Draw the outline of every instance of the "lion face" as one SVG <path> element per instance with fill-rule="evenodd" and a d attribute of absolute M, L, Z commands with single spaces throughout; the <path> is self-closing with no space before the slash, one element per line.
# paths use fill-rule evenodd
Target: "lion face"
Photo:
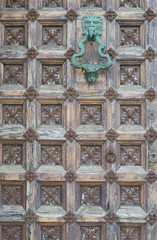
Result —
<path fill-rule="evenodd" d="M 81 34 L 86 35 L 88 35 L 89 40 L 94 40 L 94 38 L 96 34 L 98 35 L 102 35 L 102 20 L 100 16 L 95 16 L 94 14 L 90 14 L 92 15 L 85 16 L 82 21 L 82 25 L 83 33 Z"/>

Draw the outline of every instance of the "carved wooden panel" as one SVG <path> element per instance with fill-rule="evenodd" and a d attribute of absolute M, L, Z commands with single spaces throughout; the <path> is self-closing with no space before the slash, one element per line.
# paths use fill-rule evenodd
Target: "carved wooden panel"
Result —
<path fill-rule="evenodd" d="M 82 145 L 81 148 L 81 164 L 84 165 L 101 165 L 102 161 L 102 146 L 97 145 L 99 146 L 86 145 Z"/>
<path fill-rule="evenodd" d="M 140 44 L 139 35 L 139 28 L 137 27 L 121 27 L 121 45 L 124 46 L 136 46 Z"/>
<path fill-rule="evenodd" d="M 82 105 L 81 108 L 81 124 L 86 125 L 90 124 L 95 125 L 101 125 L 102 119 L 102 110 L 100 105 Z"/>
<path fill-rule="evenodd" d="M 155 0 L 78 0 L 5 0 L 0 2 L 0 135 L 0 239 L 17 240 L 108 240 L 112 239 L 121 240 L 157 240 L 156 225 L 157 220 L 156 205 L 156 191 L 157 176 L 156 153 L 157 149 L 156 106 L 157 95 L 156 80 L 157 43 L 156 38 L 157 8 Z M 95 83 L 88 83 L 85 78 L 82 69 L 74 69 L 70 64 L 73 53 L 79 53 L 78 42 L 83 39 L 81 22 L 84 16 L 94 14 L 102 18 L 102 33 L 101 40 L 105 44 L 104 53 L 109 53 L 113 63 L 110 69 L 100 71 L 99 77 Z M 85 57 L 80 60 L 95 63 L 102 60 L 97 57 L 97 45 L 93 42 L 88 42 L 85 47 Z"/>
<path fill-rule="evenodd" d="M 41 185 L 41 203 L 42 205 L 57 206 L 61 206 L 61 186 Z"/>

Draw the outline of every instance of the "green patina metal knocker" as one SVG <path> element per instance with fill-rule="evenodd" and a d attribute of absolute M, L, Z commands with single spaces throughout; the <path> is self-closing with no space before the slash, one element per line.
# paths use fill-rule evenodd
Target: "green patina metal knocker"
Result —
<path fill-rule="evenodd" d="M 90 15 L 85 16 L 82 21 L 82 31 L 83 29 L 82 35 L 84 35 L 85 36 L 83 40 L 81 40 L 78 44 L 78 48 L 80 49 L 80 53 L 72 55 L 71 64 L 74 68 L 81 68 L 85 70 L 84 74 L 85 78 L 88 82 L 92 83 L 96 81 L 99 75 L 100 74 L 98 72 L 102 69 L 107 69 L 112 66 L 112 62 L 110 56 L 107 54 L 103 54 L 102 51 L 105 47 L 105 45 L 99 38 L 102 34 L 102 20 L 100 16 L 95 16 L 94 14 L 90 14 Z M 97 54 L 98 52 L 99 57 L 106 59 L 106 63 L 100 61 L 96 64 L 95 65 L 91 60 L 89 64 L 84 61 L 79 62 L 75 59 L 84 56 L 85 52 L 85 48 L 84 46 L 87 41 L 91 41 L 93 42 L 95 41 L 98 45 Z"/>

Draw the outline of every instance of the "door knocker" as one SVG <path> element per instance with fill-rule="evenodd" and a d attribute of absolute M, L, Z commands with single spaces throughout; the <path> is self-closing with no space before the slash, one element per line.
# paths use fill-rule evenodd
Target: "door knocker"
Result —
<path fill-rule="evenodd" d="M 85 71 L 84 75 L 86 80 L 91 83 L 95 82 L 100 74 L 98 72 L 102 69 L 107 69 L 112 66 L 112 62 L 110 56 L 107 54 L 103 54 L 102 51 L 105 47 L 105 45 L 99 38 L 102 34 L 102 20 L 100 16 L 96 16 L 93 14 L 91 14 L 84 17 L 81 24 L 82 26 L 82 35 L 84 35 L 85 36 L 83 40 L 81 40 L 78 44 L 78 48 L 80 49 L 80 53 L 76 54 L 73 55 L 71 61 L 71 66 L 75 68 L 81 68 Z M 91 60 L 89 64 L 84 61 L 78 62 L 75 58 L 83 57 L 85 53 L 85 48 L 84 46 L 87 41 L 95 42 L 99 45 L 98 46 L 97 52 L 100 58 L 102 58 L 106 59 L 106 62 L 100 62 L 100 61 L 96 64 L 92 62 Z"/>

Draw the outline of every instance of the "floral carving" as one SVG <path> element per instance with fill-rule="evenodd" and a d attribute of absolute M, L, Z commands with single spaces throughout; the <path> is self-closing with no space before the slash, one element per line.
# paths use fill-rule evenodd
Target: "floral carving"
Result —
<path fill-rule="evenodd" d="M 43 74 L 44 76 L 42 80 L 42 84 L 47 84 L 51 83 L 60 84 L 60 74 L 59 74 L 61 70 L 61 67 L 59 66 L 54 67 L 52 66 L 43 66 Z"/>
<path fill-rule="evenodd" d="M 3 105 L 3 123 L 6 124 L 23 124 L 23 106 L 21 105 L 17 105 L 12 104 L 8 105 Z"/>
<path fill-rule="evenodd" d="M 101 161 L 102 157 L 102 148 L 101 146 L 85 145 L 81 147 L 81 163 L 84 165 L 99 165 Z"/>
<path fill-rule="evenodd" d="M 122 227 L 120 228 L 121 236 L 121 240 L 140 240 L 140 227 L 135 228 L 129 227 Z"/>
<path fill-rule="evenodd" d="M 41 185 L 41 199 L 42 205 L 60 206 L 61 206 L 61 186 L 47 186 L 43 185 L 42 187 Z"/>
<path fill-rule="evenodd" d="M 43 146 L 41 147 L 42 153 L 42 164 L 46 164 L 46 165 L 50 164 L 57 165 L 61 165 L 62 151 L 62 147 L 58 145 L 54 145 L 52 146 Z"/>
<path fill-rule="evenodd" d="M 73 170 L 69 170 L 65 175 L 66 176 L 64 176 L 67 181 L 71 183 L 77 179 L 77 175 Z"/>
<path fill-rule="evenodd" d="M 24 41 L 24 29 L 25 28 L 21 27 L 16 28 L 18 27 L 15 28 L 15 27 L 10 28 L 12 27 L 6 27 L 7 32 L 6 33 L 6 44 L 8 45 L 12 45 L 16 44 L 19 45 L 23 45 Z"/>
<path fill-rule="evenodd" d="M 108 173 L 103 177 L 111 184 L 112 184 L 117 181 L 118 178 L 115 172 L 111 169 L 109 172 L 108 170 Z"/>
<path fill-rule="evenodd" d="M 156 140 L 157 136 L 157 132 L 151 127 L 144 135 L 144 136 L 148 142 L 152 143 L 151 144 Z"/>
<path fill-rule="evenodd" d="M 155 50 L 150 47 L 143 53 L 144 58 L 145 56 L 147 60 L 148 59 L 149 62 L 152 62 L 153 61 L 156 56 L 157 58 L 157 52 L 155 52 Z"/>
<path fill-rule="evenodd" d="M 4 164 L 8 165 L 15 164 L 13 165 L 21 164 L 22 160 L 22 145 L 20 145 L 4 144 L 2 147 L 2 159 Z"/>
<path fill-rule="evenodd" d="M 118 94 L 111 86 L 105 93 L 104 96 L 111 102 L 115 99 L 117 98 Z"/>
<path fill-rule="evenodd" d="M 35 179 L 36 181 L 37 176 L 38 177 L 36 173 L 34 171 L 30 170 L 29 170 L 25 173 L 24 178 L 30 182 L 28 183 L 32 183 Z"/>
<path fill-rule="evenodd" d="M 29 142 L 33 142 L 35 140 L 39 137 L 38 133 L 35 131 L 30 127 L 23 135 L 24 139 L 25 137 L 27 141 L 28 139 Z"/>
<path fill-rule="evenodd" d="M 81 239 L 84 240 L 100 240 L 100 234 L 101 236 L 100 232 L 100 230 L 101 232 L 100 227 L 95 227 L 91 226 L 93 227 L 81 227 L 82 236 Z"/>
<path fill-rule="evenodd" d="M 61 227 L 53 226 L 45 226 L 41 227 L 41 234 L 43 238 L 41 239 L 46 240 L 51 240 L 49 239 L 54 240 L 60 240 L 61 238 L 61 234 L 62 230 L 61 232 Z"/>
<path fill-rule="evenodd" d="M 23 76 L 23 69 L 22 65 L 6 65 L 4 66 L 5 74 L 4 83 L 11 84 L 22 84 Z"/>
<path fill-rule="evenodd" d="M 22 227 L 17 225 L 2 225 L 2 239 L 9 240 L 15 240 L 22 239 Z"/>
<path fill-rule="evenodd" d="M 145 177 L 146 180 L 151 184 L 153 184 L 157 179 L 157 174 L 152 170 L 150 170 Z"/>
<path fill-rule="evenodd" d="M 37 97 L 39 96 L 39 94 L 33 86 L 31 86 L 30 88 L 29 86 L 29 90 L 28 88 L 24 94 L 27 99 L 31 102 Z"/>
<path fill-rule="evenodd" d="M 124 4 L 128 4 L 127 3 L 131 5 L 133 7 L 137 7 L 137 5 L 135 1 L 136 0 L 124 0 L 120 2 L 120 6 L 122 7 L 126 5 Z"/>
<path fill-rule="evenodd" d="M 136 27 L 132 28 L 127 27 L 125 28 L 121 28 L 122 37 L 121 44 L 122 46 L 126 45 L 124 46 L 130 46 L 139 45 L 139 28 L 134 28 Z"/>
<path fill-rule="evenodd" d="M 43 28 L 44 32 L 45 36 L 44 35 L 43 43 L 46 44 L 51 43 L 51 41 L 54 45 L 59 46 L 63 45 L 62 44 L 62 41 L 60 39 L 61 33 L 62 35 L 62 30 L 61 28 L 57 28 L 55 29 L 51 27 L 45 27 Z"/>
<path fill-rule="evenodd" d="M 28 57 L 29 57 L 31 61 L 35 59 L 39 54 L 37 50 L 36 51 L 33 47 L 29 49 L 26 53 Z"/>
<path fill-rule="evenodd" d="M 136 145 L 131 145 L 127 146 L 125 145 L 121 145 L 121 164 L 124 165 L 140 165 L 140 153 L 141 149 L 140 146 Z"/>
<path fill-rule="evenodd" d="M 144 19 L 145 17 L 150 23 L 157 15 L 157 14 L 155 14 L 149 7 L 147 10 L 143 15 Z"/>
<path fill-rule="evenodd" d="M 3 185 L 2 188 L 2 200 L 3 204 L 10 205 L 21 205 L 22 203 L 22 187 L 20 186 L 7 185 Z"/>
<path fill-rule="evenodd" d="M 53 6 L 53 4 L 58 7 L 61 7 L 61 3 L 60 0 L 45 0 L 44 3 L 44 7 L 49 7 Z"/>
<path fill-rule="evenodd" d="M 96 125 L 101 125 L 102 121 L 102 109 L 101 105 L 82 105 L 81 108 L 81 124 L 84 125 L 88 124 L 91 125 L 89 124 Z"/>
<path fill-rule="evenodd" d="M 148 214 L 146 218 L 145 218 L 148 223 L 152 226 L 157 220 L 157 215 L 154 213 L 152 212 Z"/>
<path fill-rule="evenodd" d="M 139 68 L 137 67 L 131 67 L 133 68 L 129 67 L 130 68 L 126 67 L 122 66 L 124 67 L 121 67 L 122 77 L 121 81 L 121 85 L 128 84 L 138 85 L 139 84 L 139 80 L 137 78 L 136 73 L 139 74 Z"/>
<path fill-rule="evenodd" d="M 95 7 L 100 7 L 100 6 L 97 0 L 84 0 L 82 4 L 82 7 L 88 7 L 92 5 Z"/>
<path fill-rule="evenodd" d="M 109 9 L 104 15 L 105 18 L 110 22 L 112 22 L 118 15 L 111 9 Z"/>
<path fill-rule="evenodd" d="M 33 22 L 38 18 L 40 14 L 33 8 L 26 14 L 27 19 Z"/>
<path fill-rule="evenodd" d="M 26 0 L 8 0 L 7 3 L 6 7 L 11 8 L 21 8 L 25 7 L 24 1 Z"/>
<path fill-rule="evenodd" d="M 75 12 L 72 8 L 69 10 L 68 11 L 65 15 L 66 19 L 67 18 L 72 22 L 79 16 L 77 12 Z"/>
<path fill-rule="evenodd" d="M 86 186 L 82 186 L 81 189 L 82 194 L 81 197 L 82 195 L 81 200 L 81 204 L 84 204 L 88 206 L 97 206 L 95 205 L 100 206 L 101 204 L 101 187 L 99 186 L 94 187 L 92 186 L 93 187 Z"/>
<path fill-rule="evenodd" d="M 111 225 L 115 222 L 118 217 L 115 213 L 110 211 L 111 212 L 108 212 L 106 216 L 103 218 Z"/>
<path fill-rule="evenodd" d="M 73 88 L 74 87 L 68 87 L 70 88 L 66 90 L 63 95 L 71 102 L 73 102 L 74 99 L 78 99 L 77 98 L 79 95 L 78 91 Z"/>
<path fill-rule="evenodd" d="M 118 55 L 118 53 L 114 50 L 111 48 L 109 48 L 106 52 L 111 58 L 112 60 L 116 58 Z"/>
<path fill-rule="evenodd" d="M 25 219 L 27 223 L 31 224 L 36 221 L 38 217 L 36 215 L 33 211 L 29 209 L 25 215 L 24 214 L 24 219 Z"/>
<path fill-rule="evenodd" d="M 145 93 L 144 95 L 151 103 L 154 99 L 155 101 L 155 99 L 157 96 L 156 92 L 155 91 L 151 86 Z"/>
<path fill-rule="evenodd" d="M 140 107 L 139 105 L 135 106 L 126 105 L 124 106 L 125 105 L 121 106 L 121 124 L 131 124 L 131 125 L 135 124 L 139 125 L 140 123 Z"/>
<path fill-rule="evenodd" d="M 64 136 L 66 138 L 72 143 L 73 141 L 78 135 L 71 127 Z"/>
<path fill-rule="evenodd" d="M 130 186 L 122 186 L 121 189 L 121 204 L 124 205 L 139 205 L 140 203 L 140 187 L 136 186 L 138 187 Z"/>
<path fill-rule="evenodd" d="M 64 217 L 64 219 L 68 224 L 72 224 L 73 223 L 77 220 L 77 216 L 71 211 L 68 211 Z"/>
<path fill-rule="evenodd" d="M 74 49 L 74 48 L 71 47 L 68 51 L 67 49 L 67 52 L 63 55 L 66 56 L 69 60 L 70 62 L 72 57 L 76 52 Z"/>
<path fill-rule="evenodd" d="M 119 137 L 119 133 L 118 135 L 114 130 L 115 129 L 112 129 L 108 130 L 108 132 L 106 134 L 107 139 L 111 142 L 113 142 Z"/>
<path fill-rule="evenodd" d="M 60 105 L 44 105 L 41 107 L 42 111 L 41 122 L 43 124 L 48 124 L 46 125 L 52 124 L 56 124 L 61 125 L 62 121 L 62 106 Z"/>

